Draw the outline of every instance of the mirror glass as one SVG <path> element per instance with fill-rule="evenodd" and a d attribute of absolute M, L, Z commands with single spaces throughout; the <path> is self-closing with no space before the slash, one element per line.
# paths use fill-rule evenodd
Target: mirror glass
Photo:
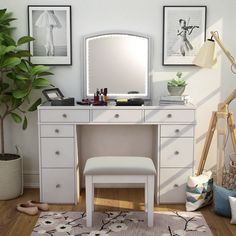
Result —
<path fill-rule="evenodd" d="M 149 38 L 142 36 L 129 34 L 115 33 L 98 35 L 85 38 L 85 88 L 87 97 L 93 96 L 97 89 L 104 88 L 108 88 L 108 94 L 109 98 L 122 97 L 136 97 L 149 98 Z M 131 91 L 135 91 L 139 94 L 127 94 Z"/>

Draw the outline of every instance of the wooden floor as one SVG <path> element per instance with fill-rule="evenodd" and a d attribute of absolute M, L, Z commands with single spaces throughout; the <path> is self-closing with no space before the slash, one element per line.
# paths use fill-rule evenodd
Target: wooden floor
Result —
<path fill-rule="evenodd" d="M 24 214 L 17 212 L 15 208 L 16 204 L 25 202 L 30 199 L 35 200 L 39 200 L 39 189 L 25 189 L 24 195 L 19 198 L 13 200 L 5 201 L 0 201 L 0 236 L 27 236 L 31 234 L 32 229 L 36 222 L 38 216 L 28 216 Z M 144 209 L 143 205 L 144 198 L 142 189 L 96 189 L 95 194 L 95 210 L 99 211 L 108 210 L 118 210 L 122 209 L 139 211 Z M 207 207 L 201 210 L 208 224 L 212 231 L 215 236 L 229 236 L 236 235 L 236 225 L 229 224 L 229 219 L 217 216 L 211 211 L 211 207 Z M 85 211 L 85 205 L 84 192 L 83 190 L 80 202 L 78 205 L 50 205 L 50 211 Z M 161 205 L 155 207 L 155 211 L 180 210 L 185 210 L 184 205 Z"/>

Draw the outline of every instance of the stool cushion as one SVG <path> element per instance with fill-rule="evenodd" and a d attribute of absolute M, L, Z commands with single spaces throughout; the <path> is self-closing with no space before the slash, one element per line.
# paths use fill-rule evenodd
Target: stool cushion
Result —
<path fill-rule="evenodd" d="M 86 175 L 154 175 L 156 174 L 156 170 L 154 166 L 153 161 L 149 158 L 144 157 L 118 156 L 108 156 L 104 157 L 95 157 L 88 159 L 85 166 L 84 173 Z"/>

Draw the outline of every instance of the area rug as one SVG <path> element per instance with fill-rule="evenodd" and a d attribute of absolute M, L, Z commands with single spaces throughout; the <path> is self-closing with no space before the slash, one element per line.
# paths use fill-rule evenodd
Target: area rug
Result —
<path fill-rule="evenodd" d="M 146 217 L 146 213 L 142 212 L 127 212 L 123 211 L 117 212 L 110 212 L 95 212 L 93 218 L 93 228 L 86 228 L 86 214 L 83 212 L 42 212 L 32 232 L 31 236 L 55 236 L 65 236 L 69 235 L 78 236 L 128 236 L 196 236 L 200 235 L 213 236 L 204 218 L 200 212 L 155 212 L 154 217 L 154 225 L 151 229 L 147 227 Z"/>

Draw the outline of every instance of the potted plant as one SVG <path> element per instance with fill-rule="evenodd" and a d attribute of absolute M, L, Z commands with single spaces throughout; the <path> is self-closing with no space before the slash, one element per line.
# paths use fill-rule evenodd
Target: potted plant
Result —
<path fill-rule="evenodd" d="M 18 196 L 22 193 L 22 157 L 18 154 L 5 153 L 4 126 L 4 122 L 7 117 L 11 117 L 16 123 L 22 124 L 23 129 L 27 129 L 27 112 L 32 112 L 36 110 L 38 105 L 41 104 L 41 97 L 31 102 L 30 96 L 33 90 L 45 88 L 49 85 L 49 81 L 42 76 L 53 74 L 49 72 L 49 67 L 38 65 L 32 65 L 27 59 L 30 55 L 29 51 L 21 48 L 24 44 L 28 43 L 34 39 L 28 36 L 24 36 L 15 41 L 11 34 L 12 28 L 10 24 L 15 18 L 11 18 L 11 13 L 7 12 L 6 9 L 0 9 L 0 137 L 1 141 L 0 158 L 0 200 L 12 199 Z"/>
<path fill-rule="evenodd" d="M 167 87 L 169 92 L 171 96 L 181 96 L 183 93 L 187 84 L 185 80 L 181 78 L 182 76 L 182 72 L 177 72 L 176 74 L 176 78 L 172 79 L 173 80 L 168 81 Z"/>

